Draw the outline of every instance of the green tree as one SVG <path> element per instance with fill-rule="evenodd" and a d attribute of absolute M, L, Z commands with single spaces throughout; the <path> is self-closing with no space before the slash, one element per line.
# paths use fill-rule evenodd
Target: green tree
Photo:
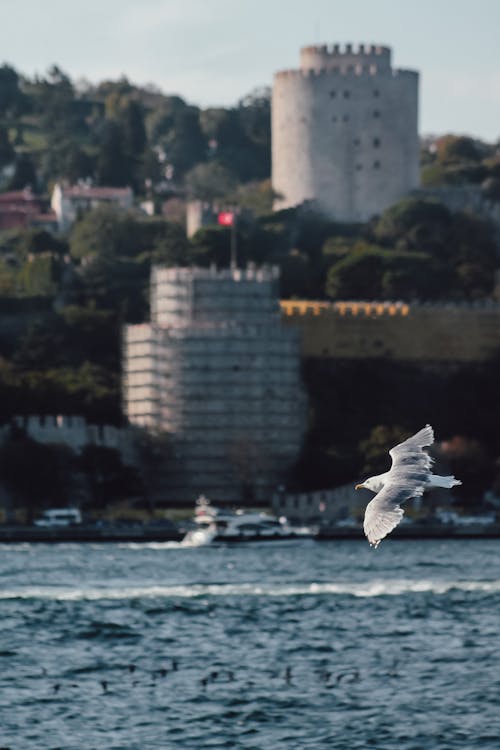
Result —
<path fill-rule="evenodd" d="M 206 201 L 211 201 L 223 198 L 235 190 L 237 182 L 233 173 L 228 169 L 217 162 L 213 162 L 200 163 L 187 173 L 185 181 L 189 191 L 192 197 Z"/>
<path fill-rule="evenodd" d="M 376 425 L 370 432 L 369 436 L 360 442 L 360 452 L 364 462 L 362 473 L 369 476 L 376 475 L 389 470 L 391 466 L 391 459 L 389 455 L 390 449 L 409 437 L 412 433 L 399 426 Z"/>
<path fill-rule="evenodd" d="M 326 292 L 329 297 L 339 299 L 380 299 L 382 295 L 382 278 L 385 262 L 384 251 L 376 247 L 358 243 L 351 254 L 332 265 L 327 273 Z"/>
<path fill-rule="evenodd" d="M 70 253 L 75 259 L 90 258 L 97 256 L 117 257 L 121 255 L 128 256 L 138 254 L 142 248 L 136 246 L 137 235 L 136 223 L 130 215 L 112 206 L 101 206 L 88 213 L 78 222 L 74 225 L 70 237 Z"/>
<path fill-rule="evenodd" d="M 11 164 L 15 158 L 15 152 L 9 140 L 8 133 L 5 127 L 0 126 L 0 169 L 7 165 Z"/>
<path fill-rule="evenodd" d="M 123 186 L 132 185 L 134 178 L 134 165 L 133 158 L 127 151 L 123 129 L 118 123 L 108 120 L 104 124 L 101 134 L 96 161 L 96 177 L 98 184 L 112 186 Z"/>
<path fill-rule="evenodd" d="M 71 468 L 74 463 L 74 455 L 70 449 L 62 445 L 47 445 L 36 442 L 27 436 L 21 431 L 16 429 L 12 434 L 0 447 L 0 472 L 2 480 L 12 497 L 14 506 L 27 508 L 29 520 L 41 508 L 60 503 L 66 503 L 71 480 Z"/>
<path fill-rule="evenodd" d="M 449 134 L 438 139 L 436 146 L 436 154 L 438 162 L 447 165 L 471 161 L 476 162 L 481 159 L 481 155 L 475 142 L 472 138 L 465 136 L 456 136 Z"/>
<path fill-rule="evenodd" d="M 395 246 L 400 249 L 415 250 L 434 253 L 453 252 L 451 247 L 448 251 L 447 244 L 452 217 L 451 213 L 442 203 L 433 200 L 414 198 L 403 199 L 386 210 L 375 224 L 374 233 L 377 240 L 387 246 Z"/>
<path fill-rule="evenodd" d="M 127 153 L 136 158 L 140 157 L 143 153 L 147 143 L 147 138 L 144 121 L 144 114 L 142 106 L 135 99 L 130 99 L 124 108 L 119 121 L 120 121 L 123 129 L 124 137 L 124 146 Z"/>
<path fill-rule="evenodd" d="M 79 467 L 86 477 L 89 483 L 95 504 L 102 507 L 112 501 L 136 494 L 140 491 L 140 485 L 137 473 L 133 468 L 123 464 L 119 451 L 113 448 L 103 446 L 87 445 L 82 452 L 79 462 Z"/>
<path fill-rule="evenodd" d="M 9 182 L 8 187 L 9 190 L 20 190 L 26 187 L 31 187 L 36 188 L 37 184 L 37 177 L 34 163 L 31 157 L 27 154 L 18 154 L 15 163 L 15 170 L 13 175 Z"/>
<path fill-rule="evenodd" d="M 0 110 L 5 116 L 10 117 L 18 116 L 26 110 L 27 106 L 27 98 L 23 93 L 20 87 L 20 78 L 16 70 L 7 64 L 3 64 L 0 68 Z"/>

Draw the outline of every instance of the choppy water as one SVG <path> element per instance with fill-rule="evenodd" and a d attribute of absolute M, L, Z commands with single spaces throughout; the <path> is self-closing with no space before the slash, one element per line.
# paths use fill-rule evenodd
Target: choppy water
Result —
<path fill-rule="evenodd" d="M 185 549 L 174 545 L 24 545 L 0 547 L 0 748 L 60 750 L 179 748 L 252 748 L 260 750 L 296 749 L 465 750 L 500 748 L 500 541 L 402 542 L 388 539 L 376 552 L 362 542 L 306 542 Z"/>

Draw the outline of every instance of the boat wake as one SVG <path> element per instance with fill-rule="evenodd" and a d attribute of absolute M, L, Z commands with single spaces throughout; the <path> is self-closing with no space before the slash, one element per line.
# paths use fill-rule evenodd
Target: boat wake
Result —
<path fill-rule="evenodd" d="M 466 593 L 474 593 L 495 594 L 500 592 L 500 580 L 482 581 L 469 581 L 389 580 L 366 583 L 319 583 L 261 584 L 254 583 L 224 584 L 191 584 L 167 586 L 158 585 L 154 586 L 92 587 L 83 588 L 47 586 L 27 586 L 0 592 L 0 599 L 46 599 L 58 601 L 67 601 L 124 600 L 150 598 L 159 598 L 166 599 L 204 597 L 223 597 L 234 596 L 249 597 L 338 596 L 370 597 L 389 596 L 398 596 L 416 593 L 442 595 L 454 590 Z"/>

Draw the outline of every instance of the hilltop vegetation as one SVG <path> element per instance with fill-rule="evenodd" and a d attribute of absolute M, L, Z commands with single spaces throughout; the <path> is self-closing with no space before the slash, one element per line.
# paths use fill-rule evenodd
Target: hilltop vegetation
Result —
<path fill-rule="evenodd" d="M 268 90 L 256 91 L 241 99 L 234 108 L 212 108 L 203 110 L 187 103 L 180 97 L 163 95 L 158 89 L 134 86 L 125 78 L 93 85 L 87 82 L 73 82 L 58 66 L 53 66 L 44 77 L 27 78 L 8 65 L 3 65 L 0 70 L 0 168 L 11 167 L 2 177 L 2 189 L 20 189 L 29 184 L 41 191 L 48 190 L 55 179 L 73 181 L 90 178 L 97 185 L 120 186 L 131 185 L 139 196 L 149 192 L 164 195 L 185 185 L 197 192 L 196 187 L 203 177 L 225 190 L 242 182 L 266 179 L 270 173 L 270 103 Z"/>

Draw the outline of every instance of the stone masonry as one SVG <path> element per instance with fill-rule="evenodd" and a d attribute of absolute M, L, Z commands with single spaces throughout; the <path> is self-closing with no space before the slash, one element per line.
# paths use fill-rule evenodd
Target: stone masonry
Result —
<path fill-rule="evenodd" d="M 334 220 L 352 222 L 363 222 L 378 214 L 419 185 L 418 97 L 418 72 L 411 70 L 393 69 L 391 65 L 391 49 L 382 46 L 362 45 L 355 49 L 349 44 L 342 48 L 338 45 L 305 47 L 301 51 L 300 69 L 280 71 L 275 75 L 272 99 L 272 184 L 279 196 L 275 203 L 275 209 L 292 207 L 311 200 L 319 209 Z"/>

